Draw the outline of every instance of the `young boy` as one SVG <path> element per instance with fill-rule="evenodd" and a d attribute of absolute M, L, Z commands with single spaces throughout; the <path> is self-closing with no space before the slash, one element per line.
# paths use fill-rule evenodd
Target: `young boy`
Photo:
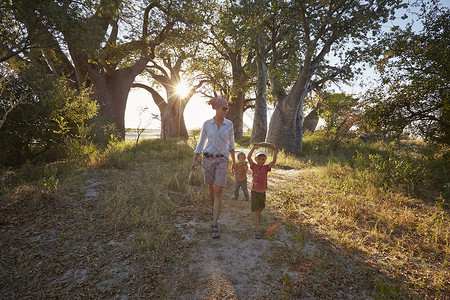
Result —
<path fill-rule="evenodd" d="M 249 200 L 249 196 L 247 186 L 247 177 L 246 173 L 248 169 L 248 166 L 246 161 L 246 157 L 245 153 L 241 152 L 239 152 L 237 156 L 238 162 L 236 165 L 235 172 L 234 196 L 233 200 L 237 200 L 239 195 L 239 189 L 242 188 L 244 194 L 245 200 Z"/>
<path fill-rule="evenodd" d="M 267 158 L 267 154 L 265 150 L 261 150 L 256 153 L 255 157 L 256 163 L 252 160 L 252 156 L 254 151 L 258 146 L 258 144 L 254 144 L 252 148 L 247 157 L 251 168 L 252 172 L 251 201 L 251 208 L 253 216 L 254 226 L 254 237 L 259 240 L 261 236 L 259 225 L 260 216 L 262 212 L 265 207 L 266 193 L 267 187 L 267 175 L 269 171 L 271 171 L 272 166 L 276 163 L 277 157 L 277 148 L 273 144 L 270 148 L 274 151 L 273 160 L 269 164 L 265 165 Z"/>

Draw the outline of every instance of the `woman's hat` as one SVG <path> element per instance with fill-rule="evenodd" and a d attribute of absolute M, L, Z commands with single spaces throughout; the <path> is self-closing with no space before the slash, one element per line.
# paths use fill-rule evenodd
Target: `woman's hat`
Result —
<path fill-rule="evenodd" d="M 224 106 L 228 104 L 227 100 L 221 97 L 214 97 L 207 103 L 210 105 L 211 105 L 213 109 L 220 108 L 218 107 Z"/>

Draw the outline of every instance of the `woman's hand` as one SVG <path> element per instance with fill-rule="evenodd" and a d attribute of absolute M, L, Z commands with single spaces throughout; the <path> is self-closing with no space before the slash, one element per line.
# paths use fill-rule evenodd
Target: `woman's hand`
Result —
<path fill-rule="evenodd" d="M 195 171 L 197 167 L 196 164 L 197 166 L 197 160 L 200 155 L 201 154 L 197 154 L 197 152 L 194 156 L 194 157 L 191 167 L 192 171 Z"/>

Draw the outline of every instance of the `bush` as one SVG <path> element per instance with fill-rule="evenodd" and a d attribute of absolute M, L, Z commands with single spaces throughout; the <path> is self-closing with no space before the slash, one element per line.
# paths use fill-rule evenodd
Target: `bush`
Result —
<path fill-rule="evenodd" d="M 29 160 L 35 162 L 39 160 L 44 161 L 52 161 L 66 156 L 74 149 L 79 149 L 81 145 L 90 147 L 90 131 L 93 127 L 92 120 L 97 113 L 98 109 L 96 102 L 90 99 L 90 91 L 86 89 L 79 91 L 71 87 L 69 81 L 64 79 L 54 82 L 48 88 L 32 88 L 30 84 L 20 79 L 16 79 L 9 82 L 2 94 L 0 104 L 3 109 L 11 97 L 22 99 L 21 103 L 11 111 L 0 131 L 0 165 L 19 165 Z"/>

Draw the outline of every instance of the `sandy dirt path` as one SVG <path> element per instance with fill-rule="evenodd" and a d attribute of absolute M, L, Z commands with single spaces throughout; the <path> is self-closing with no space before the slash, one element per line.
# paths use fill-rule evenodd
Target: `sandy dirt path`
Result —
<path fill-rule="evenodd" d="M 261 225 L 265 235 L 259 240 L 254 238 L 252 216 L 250 208 L 250 201 L 245 201 L 242 192 L 238 200 L 233 200 L 233 187 L 231 182 L 224 191 L 223 206 L 219 221 L 219 227 L 222 233 L 221 237 L 217 239 L 212 238 L 209 230 L 211 222 L 209 217 L 183 222 L 177 226 L 182 229 L 185 241 L 192 244 L 189 255 L 189 259 L 172 271 L 172 278 L 168 280 L 171 286 L 166 288 L 169 292 L 166 296 L 170 299 L 279 299 L 283 293 L 283 278 L 298 278 L 297 272 L 290 270 L 288 265 L 277 262 L 275 255 L 282 249 L 290 249 L 296 251 L 305 251 L 312 255 L 315 250 L 315 245 L 304 245 L 300 248 L 295 244 L 287 230 L 283 220 L 274 213 L 275 208 L 270 205 L 271 191 L 268 191 L 268 203 L 262 217 Z M 298 176 L 300 170 L 289 170 L 273 169 L 270 175 L 269 185 L 280 184 L 293 176 Z M 249 186 L 251 174 L 248 174 Z"/>

